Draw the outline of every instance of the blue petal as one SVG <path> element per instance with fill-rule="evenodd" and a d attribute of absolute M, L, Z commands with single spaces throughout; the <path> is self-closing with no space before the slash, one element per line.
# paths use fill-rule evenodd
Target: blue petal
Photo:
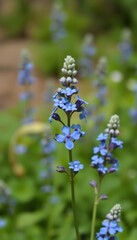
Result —
<path fill-rule="evenodd" d="M 100 233 L 104 235 L 106 234 L 108 230 L 107 227 L 103 227 L 100 229 Z"/>
<path fill-rule="evenodd" d="M 77 130 L 75 131 L 71 134 L 71 138 L 75 140 L 78 140 L 80 137 L 80 132 L 78 132 Z"/>
<path fill-rule="evenodd" d="M 99 152 L 99 147 L 95 147 L 94 146 L 93 151 L 95 154 Z"/>
<path fill-rule="evenodd" d="M 70 128 L 66 126 L 63 126 L 62 130 L 62 134 L 63 132 L 66 136 L 67 135 L 70 133 Z"/>
<path fill-rule="evenodd" d="M 55 139 L 56 141 L 61 143 L 64 142 L 66 137 L 64 135 L 60 134 L 59 134 L 57 135 L 56 135 Z"/>
<path fill-rule="evenodd" d="M 74 144 L 71 139 L 66 139 L 66 141 L 65 145 L 68 150 L 71 150 L 74 146 Z"/>

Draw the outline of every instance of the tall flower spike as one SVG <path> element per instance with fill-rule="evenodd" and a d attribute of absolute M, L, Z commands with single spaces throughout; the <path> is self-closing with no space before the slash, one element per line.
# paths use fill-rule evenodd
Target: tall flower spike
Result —
<path fill-rule="evenodd" d="M 75 77 L 77 73 L 76 69 L 75 68 L 75 62 L 74 58 L 70 57 L 72 56 L 67 56 L 65 59 L 63 66 L 63 68 L 61 70 L 64 75 L 65 76 L 61 78 L 60 81 L 63 84 L 61 85 L 68 87 L 66 86 L 70 86 L 70 84 L 76 84 L 78 81 Z"/>
<path fill-rule="evenodd" d="M 122 149 L 123 145 L 123 142 L 117 139 L 118 134 L 119 136 L 119 131 L 118 129 L 120 125 L 120 121 L 118 115 L 113 115 L 107 125 L 107 129 L 105 130 L 105 134 L 101 133 L 97 138 L 97 139 L 100 143 L 99 146 L 94 147 L 93 150 L 94 155 L 91 158 L 91 167 L 96 168 L 99 173 L 104 175 L 108 173 L 112 173 L 116 171 L 118 171 L 119 162 L 118 161 L 113 155 L 113 151 L 118 148 Z"/>
<path fill-rule="evenodd" d="M 119 116 L 115 114 L 116 115 L 113 115 L 110 119 L 109 123 L 107 125 L 107 129 L 106 127 L 105 133 L 107 133 L 111 135 L 113 137 L 117 137 L 118 136 L 120 132 L 119 133 L 120 121 Z"/>

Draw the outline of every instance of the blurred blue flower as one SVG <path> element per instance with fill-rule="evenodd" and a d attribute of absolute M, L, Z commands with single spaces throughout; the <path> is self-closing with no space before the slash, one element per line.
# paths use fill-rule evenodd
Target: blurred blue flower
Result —
<path fill-rule="evenodd" d="M 69 162 L 69 168 L 73 170 L 74 172 L 78 172 L 78 171 L 83 169 L 84 167 L 84 165 L 79 162 L 81 161 L 76 160 L 72 162 Z"/>
<path fill-rule="evenodd" d="M 25 154 L 27 151 L 27 149 L 25 145 L 21 144 L 18 144 L 15 146 L 15 150 L 16 154 L 20 154 L 18 155 Z"/>
<path fill-rule="evenodd" d="M 7 222 L 5 219 L 1 218 L 0 219 L 0 229 L 4 228 L 5 226 L 6 228 Z"/>
<path fill-rule="evenodd" d="M 33 64 L 30 62 L 26 63 L 25 62 L 23 66 L 20 70 L 18 76 L 18 80 L 19 84 L 23 85 L 26 84 L 33 84 L 35 82 L 35 78 L 31 75 L 33 67 Z"/>
<path fill-rule="evenodd" d="M 20 95 L 20 100 L 25 101 L 33 98 L 34 96 L 35 95 L 31 92 L 27 91 L 26 92 L 22 92 Z"/>

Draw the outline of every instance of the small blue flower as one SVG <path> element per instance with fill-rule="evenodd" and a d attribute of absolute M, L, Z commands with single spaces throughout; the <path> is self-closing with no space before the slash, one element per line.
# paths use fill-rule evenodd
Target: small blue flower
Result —
<path fill-rule="evenodd" d="M 66 87 L 66 89 L 62 89 L 61 92 L 61 93 L 66 95 L 67 96 L 72 96 L 72 95 L 77 93 L 78 92 L 77 88 L 73 87 Z"/>
<path fill-rule="evenodd" d="M 104 134 L 102 133 L 98 135 L 97 140 L 102 141 L 100 142 L 105 141 L 106 141 L 108 137 L 108 134 Z"/>
<path fill-rule="evenodd" d="M 80 133 L 80 136 L 84 136 L 85 134 L 85 132 L 83 131 L 81 131 L 81 127 L 80 124 L 73 124 L 71 127 L 73 130 L 74 128 L 76 133 Z"/>
<path fill-rule="evenodd" d="M 104 160 L 102 157 L 98 157 L 98 155 L 94 155 L 91 159 L 92 159 L 92 166 L 99 164 L 101 164 L 105 161 Z"/>
<path fill-rule="evenodd" d="M 103 239 L 117 239 L 115 238 L 117 237 L 113 236 L 119 232 L 122 232 L 123 231 L 122 227 L 119 226 L 117 221 L 113 220 L 112 221 L 107 219 L 106 219 L 102 222 L 102 226 L 104 226 L 100 228 L 100 232 L 98 233 L 97 234 L 97 238 L 98 240 Z"/>
<path fill-rule="evenodd" d="M 23 85 L 26 84 L 30 84 L 34 83 L 35 79 L 31 74 L 33 68 L 33 64 L 31 62 L 27 62 L 29 63 L 24 64 L 23 68 L 19 71 L 18 78 L 18 80 L 19 84 Z"/>
<path fill-rule="evenodd" d="M 84 167 L 84 165 L 79 162 L 81 161 L 76 160 L 72 162 L 69 162 L 69 168 L 73 170 L 74 172 L 78 172 L 78 171 L 83 169 Z"/>
<path fill-rule="evenodd" d="M 0 219 L 0 229 L 4 228 L 5 226 L 6 228 L 7 222 L 5 219 L 1 218 Z"/>
<path fill-rule="evenodd" d="M 63 126 L 62 131 L 63 134 L 57 134 L 55 138 L 56 141 L 61 143 L 65 142 L 65 144 L 66 148 L 70 150 L 74 147 L 74 143 L 73 142 L 77 140 L 81 137 L 81 132 L 77 130 L 74 130 L 71 134 L 70 128 L 67 126 Z"/>
<path fill-rule="evenodd" d="M 23 101 L 29 100 L 33 98 L 34 96 L 35 95 L 31 92 L 22 92 L 20 95 L 20 99 Z"/>
<path fill-rule="evenodd" d="M 121 148 L 119 149 L 123 148 L 123 142 L 119 140 L 117 140 L 117 139 L 112 137 L 109 145 L 109 148 L 112 149 Z"/>
<path fill-rule="evenodd" d="M 63 97 L 59 97 L 59 98 L 52 99 L 54 100 L 54 107 L 58 107 L 62 109 L 65 109 L 67 107 L 65 106 L 68 102 L 69 103 L 68 99 Z"/>
<path fill-rule="evenodd" d="M 134 123 L 136 124 L 137 122 L 137 109 L 136 108 L 132 108 L 129 112 L 129 113 L 132 118 Z"/>
<path fill-rule="evenodd" d="M 99 153 L 103 156 L 105 156 L 107 153 L 107 149 L 106 149 L 100 145 L 99 147 L 94 147 L 93 150 L 94 154 Z"/>
<path fill-rule="evenodd" d="M 21 155 L 26 153 L 27 151 L 27 149 L 25 145 L 21 144 L 17 144 L 15 147 L 15 151 L 17 155 L 18 154 Z"/>
<path fill-rule="evenodd" d="M 50 140 L 48 141 L 44 139 L 43 138 L 41 142 L 42 148 L 42 152 L 45 154 L 49 154 L 55 150 L 55 143 L 54 142 Z"/>
<path fill-rule="evenodd" d="M 63 109 L 67 112 L 68 112 L 71 111 L 69 112 L 77 110 L 76 105 L 77 104 L 73 104 L 70 102 L 66 104 Z"/>

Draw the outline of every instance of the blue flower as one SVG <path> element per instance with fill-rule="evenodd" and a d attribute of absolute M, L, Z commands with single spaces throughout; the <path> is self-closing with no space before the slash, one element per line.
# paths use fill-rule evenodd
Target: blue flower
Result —
<path fill-rule="evenodd" d="M 28 151 L 27 150 L 26 146 L 22 144 L 19 144 L 15 146 L 15 150 L 16 154 L 21 154 L 19 155 L 24 154 Z"/>
<path fill-rule="evenodd" d="M 99 147 L 94 147 L 93 150 L 94 154 L 99 153 L 103 156 L 105 156 L 107 153 L 107 149 L 106 149 L 100 145 Z"/>
<path fill-rule="evenodd" d="M 77 88 L 76 88 L 72 86 L 73 87 L 66 87 L 66 89 L 63 89 L 60 91 L 61 93 L 66 95 L 67 96 L 72 96 L 72 95 L 77 93 L 78 92 Z"/>
<path fill-rule="evenodd" d="M 123 231 L 122 227 L 119 226 L 117 221 L 113 220 L 112 221 L 108 219 L 106 219 L 102 222 L 102 226 L 104 226 L 100 228 L 100 232 L 98 233 L 97 234 L 97 238 L 98 240 L 105 239 L 116 239 L 116 237 L 114 235 L 118 233 L 118 232 L 122 232 Z M 115 237 L 113 238 L 111 237 Z"/>
<path fill-rule="evenodd" d="M 132 108 L 129 112 L 129 113 L 132 118 L 134 123 L 136 124 L 137 122 L 137 109 L 136 108 Z"/>
<path fill-rule="evenodd" d="M 99 164 L 101 164 L 105 161 L 104 160 L 102 157 L 98 157 L 98 155 L 94 155 L 91 159 L 92 159 L 92 166 Z"/>
<path fill-rule="evenodd" d="M 31 62 L 27 62 L 29 63 L 24 64 L 23 68 L 19 71 L 18 78 L 18 80 L 19 84 L 23 85 L 26 84 L 30 84 L 34 83 L 35 79 L 31 74 L 33 68 L 33 64 Z"/>
<path fill-rule="evenodd" d="M 73 104 L 70 102 L 66 104 L 63 109 L 67 112 L 68 112 L 71 111 L 69 112 L 77 110 L 76 105 L 77 104 Z"/>
<path fill-rule="evenodd" d="M 84 167 L 83 163 L 82 165 L 78 160 L 76 160 L 72 162 L 69 162 L 69 168 L 73 170 L 74 172 L 78 172 L 78 171 L 83 169 Z"/>
<path fill-rule="evenodd" d="M 61 143 L 65 142 L 65 144 L 66 148 L 70 150 L 74 147 L 74 143 L 73 142 L 77 140 L 81 137 L 81 132 L 76 129 L 71 133 L 71 129 L 67 126 L 63 126 L 62 131 L 63 134 L 57 134 L 55 138 L 56 141 Z"/>
<path fill-rule="evenodd" d="M 27 92 L 22 92 L 20 95 L 20 99 L 23 101 L 25 101 L 33 98 L 34 96 L 35 95 L 31 92 L 29 92 L 25 91 Z"/>
<path fill-rule="evenodd" d="M 80 136 L 84 136 L 85 134 L 85 132 L 83 131 L 81 131 L 81 127 L 80 124 L 74 124 L 71 126 L 71 128 L 76 130 L 73 132 L 77 133 L 80 133 Z"/>
<path fill-rule="evenodd" d="M 65 104 L 69 103 L 68 99 L 63 97 L 58 97 L 60 98 L 56 98 L 52 99 L 54 100 L 54 107 L 58 107 L 62 109 L 65 109 L 66 108 Z"/>
<path fill-rule="evenodd" d="M 54 142 L 50 140 L 48 141 L 44 139 L 43 138 L 41 142 L 42 148 L 42 150 L 44 154 L 49 154 L 55 150 L 55 143 Z"/>
<path fill-rule="evenodd" d="M 123 146 L 123 142 L 119 140 L 117 140 L 117 139 L 112 137 L 110 142 L 109 147 L 111 149 L 122 148 Z"/>
<path fill-rule="evenodd" d="M 106 141 L 108 137 L 108 134 L 104 134 L 102 133 L 98 135 L 97 140 L 102 141 L 100 142 L 105 141 Z"/>
<path fill-rule="evenodd" d="M 7 222 L 5 219 L 1 218 L 0 219 L 0 229 L 4 228 L 5 226 L 6 228 Z"/>

